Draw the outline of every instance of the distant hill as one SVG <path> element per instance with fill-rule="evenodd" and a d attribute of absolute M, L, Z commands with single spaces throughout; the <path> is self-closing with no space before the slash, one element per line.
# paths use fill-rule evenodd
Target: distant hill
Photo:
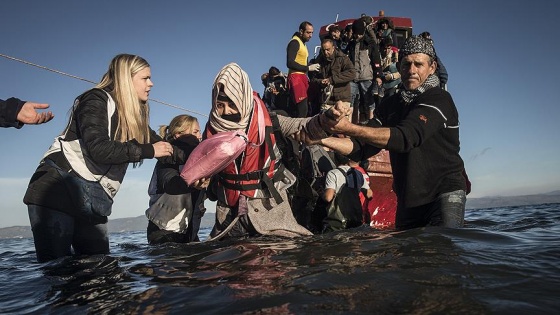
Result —
<path fill-rule="evenodd" d="M 469 209 L 492 208 L 497 207 L 520 206 L 525 205 L 544 204 L 551 203 L 560 203 L 560 190 L 542 194 L 527 195 L 515 196 L 493 196 L 477 198 L 467 198 L 466 208 Z"/>
<path fill-rule="evenodd" d="M 147 218 L 143 215 L 136 217 L 114 219 L 109 219 L 108 226 L 109 233 L 115 233 L 133 231 L 145 231 L 147 227 Z M 0 239 L 11 238 L 33 238 L 30 226 L 14 226 L 12 227 L 0 228 Z M 201 228 L 207 228 L 213 226 L 215 218 L 215 213 L 208 212 L 202 217 Z"/>
<path fill-rule="evenodd" d="M 553 203 L 560 203 L 560 190 L 542 194 L 515 196 L 495 196 L 476 198 L 467 198 L 466 209 L 479 209 L 514 206 L 531 205 Z M 110 219 L 108 224 L 109 232 L 114 233 L 130 231 L 139 231 L 146 230 L 147 224 L 147 219 L 144 215 L 136 217 L 115 219 Z M 32 234 L 29 226 L 14 226 L 12 227 L 0 228 L 0 239 L 5 238 L 31 238 Z M 206 213 L 202 220 L 201 224 L 201 228 L 212 227 L 214 223 L 215 217 L 215 213 Z"/>

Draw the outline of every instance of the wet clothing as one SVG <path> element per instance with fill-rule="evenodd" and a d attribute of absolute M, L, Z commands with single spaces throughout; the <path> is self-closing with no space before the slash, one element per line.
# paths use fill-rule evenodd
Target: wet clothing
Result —
<path fill-rule="evenodd" d="M 117 129 L 117 109 L 112 110 L 110 105 L 112 100 L 105 91 L 95 88 L 85 92 L 76 99 L 75 108 L 63 139 L 57 137 L 41 161 L 30 181 L 24 197 L 24 203 L 28 205 L 30 212 L 42 211 L 34 224 L 38 227 L 33 230 L 37 253 L 47 251 L 57 239 L 49 239 L 48 243 L 43 239 L 39 227 L 49 223 L 62 213 L 66 214 L 67 220 L 75 220 L 65 232 L 79 234 L 77 227 L 81 229 L 89 223 L 91 228 L 107 222 L 107 216 L 98 215 L 90 216 L 79 211 L 83 208 L 83 201 L 77 200 L 76 196 L 81 196 L 82 191 L 73 184 L 77 181 L 82 181 L 82 174 L 95 177 L 104 177 L 106 180 L 98 180 L 102 184 L 102 194 L 107 194 L 110 198 L 114 197 L 125 174 L 128 163 L 141 161 L 146 158 L 153 158 L 155 153 L 151 143 L 141 144 L 134 140 L 123 142 L 113 140 Z M 98 254 L 97 237 L 92 237 L 80 244 L 71 242 L 75 252 L 85 254 Z M 72 144 L 79 144 L 78 148 L 84 156 L 69 154 L 63 154 L 60 150 L 62 140 Z M 154 142 L 162 139 L 151 129 L 150 139 Z M 174 158 L 184 157 L 181 150 L 174 150 Z M 110 205 L 104 211 L 111 212 Z M 69 161 L 70 156 L 78 159 Z M 90 183 L 97 180 L 89 179 Z M 109 112 L 113 113 L 109 118 Z"/>
<path fill-rule="evenodd" d="M 36 255 L 38 262 L 46 262 L 61 257 L 72 255 L 72 248 L 76 255 L 88 254 L 86 255 L 105 254 L 109 253 L 109 241 L 107 223 L 93 223 L 89 220 L 67 214 L 51 208 L 34 205 L 28 205 L 28 212 L 36 250 Z"/>
<path fill-rule="evenodd" d="M 411 222 L 403 222 L 400 218 L 407 216 L 414 216 L 415 208 L 431 204 L 446 193 L 466 190 L 466 182 L 463 175 L 464 165 L 459 153 L 459 121 L 457 109 L 449 93 L 436 86 L 423 91 L 408 94 L 415 96 L 407 104 L 404 93 L 399 93 L 385 98 L 375 112 L 376 119 L 370 121 L 370 126 L 381 126 L 390 128 L 390 138 L 387 145 L 389 151 L 394 180 L 394 189 L 398 202 L 398 212 L 406 212 L 398 214 L 396 224 L 397 228 L 411 226 Z M 362 146 L 355 140 L 355 148 L 359 147 L 365 151 L 355 150 L 352 159 L 363 160 L 380 150 L 368 145 Z M 434 85 L 440 84 L 436 77 Z"/>
<path fill-rule="evenodd" d="M 180 173 L 184 164 L 170 164 L 162 161 L 158 161 L 155 166 L 148 190 L 150 196 L 149 209 L 145 212 L 148 219 L 147 237 L 150 244 L 159 244 L 167 242 L 186 243 L 193 241 L 199 241 L 198 235 L 201 219 L 205 210 L 203 203 L 204 199 L 204 192 L 187 186 L 186 182 L 181 178 Z M 190 154 L 198 144 L 198 139 L 194 136 L 187 138 L 188 141 L 174 139 L 170 141 L 171 144 L 183 150 L 188 158 Z M 165 204 L 167 211 L 162 211 L 153 205 L 160 199 L 163 195 L 171 196 L 173 202 Z"/>
<path fill-rule="evenodd" d="M 240 218 L 232 227 L 232 231 L 226 232 L 228 236 L 234 236 L 275 235 L 291 237 L 312 234 L 308 230 L 298 224 L 293 216 L 286 190 L 295 183 L 295 176 L 286 169 L 281 161 L 281 154 L 276 144 L 269 115 L 264 105 L 256 100 L 252 117 L 247 134 L 250 142 L 245 152 L 222 172 L 212 178 L 208 193 L 210 199 L 217 200 L 216 211 L 217 218 L 211 236 L 215 237 L 226 230 L 236 216 Z M 311 119 L 289 119 L 283 116 L 278 116 L 283 132 L 295 133 L 302 128 Z M 260 119 L 265 119 L 265 141 L 257 147 L 253 147 L 250 143 L 256 143 L 259 136 L 258 132 L 258 111 L 263 111 Z M 256 177 L 247 174 L 259 174 L 263 174 Z M 208 128 L 206 132 L 212 132 Z"/>
<path fill-rule="evenodd" d="M 203 138 L 219 132 L 241 130 L 247 134 L 247 147 L 243 153 L 219 173 L 212 177 L 207 192 L 209 199 L 216 201 L 216 221 L 210 236 L 214 239 L 231 236 L 274 235 L 292 237 L 311 234 L 312 233 L 297 223 L 293 215 L 285 190 L 295 183 L 295 176 L 283 165 L 269 114 L 264 103 L 252 89 L 247 73 L 234 63 L 230 63 L 222 68 L 215 79 L 213 87 L 213 105 Z M 319 124 L 319 115 L 311 118 L 291 118 L 278 115 L 278 123 L 284 136 L 292 135 L 305 128 L 311 139 L 320 139 L 327 136 Z M 228 120 L 220 114 L 216 105 L 217 95 L 225 94 L 236 106 L 239 112 L 239 121 Z"/>
<path fill-rule="evenodd" d="M 24 124 L 18 121 L 17 120 L 17 116 L 19 112 L 25 103 L 25 101 L 20 100 L 16 98 L 10 98 L 6 100 L 0 100 L 0 127 L 13 127 L 18 129 L 22 128 Z"/>

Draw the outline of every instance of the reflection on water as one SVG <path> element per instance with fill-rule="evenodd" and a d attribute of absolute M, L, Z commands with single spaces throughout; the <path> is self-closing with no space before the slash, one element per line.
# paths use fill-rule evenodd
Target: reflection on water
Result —
<path fill-rule="evenodd" d="M 364 227 L 337 233 L 294 239 L 270 237 L 191 244 L 167 244 L 155 247 L 146 245 L 144 232 L 111 234 L 111 255 L 65 258 L 42 265 L 35 263 L 32 240 L 2 240 L 1 271 L 0 313 L 89 313 L 136 314 L 150 313 L 167 314 L 317 314 L 373 314 L 509 314 L 513 313 L 548 314 L 555 312 L 560 305 L 557 299 L 560 277 L 557 259 L 560 255 L 560 204 L 549 205 L 485 209 L 468 212 L 466 229 L 425 228 L 399 232 L 391 231 L 377 231 Z"/>

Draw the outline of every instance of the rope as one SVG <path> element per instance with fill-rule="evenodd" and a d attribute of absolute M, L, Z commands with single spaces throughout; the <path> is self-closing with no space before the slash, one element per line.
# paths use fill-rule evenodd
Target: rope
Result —
<path fill-rule="evenodd" d="M 98 83 L 84 78 L 69 74 L 64 72 L 39 65 L 20 59 L 2 54 L 0 52 L 0 56 L 5 58 L 32 66 L 66 76 L 83 81 L 93 84 L 97 84 Z M 150 98 L 150 101 L 158 103 L 174 108 L 188 112 L 199 115 L 205 117 L 209 116 L 195 111 L 184 108 L 177 105 L 170 104 L 162 101 Z"/>

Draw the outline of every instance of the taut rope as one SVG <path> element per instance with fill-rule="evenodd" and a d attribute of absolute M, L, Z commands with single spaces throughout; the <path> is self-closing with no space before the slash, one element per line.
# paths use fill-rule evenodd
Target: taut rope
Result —
<path fill-rule="evenodd" d="M 39 65 L 20 59 L 2 54 L 0 52 L 0 56 L 8 59 L 22 63 L 39 68 L 45 70 L 49 71 L 83 81 L 94 84 L 98 84 L 96 82 L 70 74 L 64 72 Z M 176 105 L 171 104 L 151 98 L 148 100 L 158 103 L 174 108 L 185 111 L 205 117 L 208 117 L 208 115 L 202 114 L 195 111 L 184 108 Z"/>

